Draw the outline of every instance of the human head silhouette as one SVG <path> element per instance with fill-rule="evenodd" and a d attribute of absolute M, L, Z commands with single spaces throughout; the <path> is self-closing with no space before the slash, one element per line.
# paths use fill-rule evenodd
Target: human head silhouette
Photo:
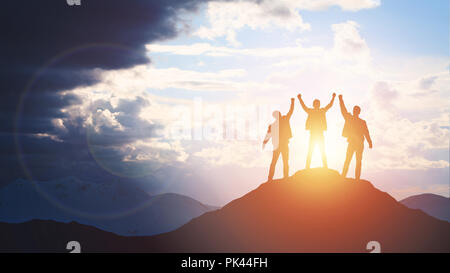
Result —
<path fill-rule="evenodd" d="M 320 108 L 320 100 L 316 99 L 313 101 L 313 107 L 316 109 Z"/>
<path fill-rule="evenodd" d="M 272 115 L 276 120 L 279 120 L 281 116 L 281 115 L 280 111 L 274 111 Z"/>
<path fill-rule="evenodd" d="M 361 108 L 358 106 L 354 106 L 353 111 L 353 116 L 355 116 L 355 117 L 359 116 L 360 112 L 361 112 Z"/>

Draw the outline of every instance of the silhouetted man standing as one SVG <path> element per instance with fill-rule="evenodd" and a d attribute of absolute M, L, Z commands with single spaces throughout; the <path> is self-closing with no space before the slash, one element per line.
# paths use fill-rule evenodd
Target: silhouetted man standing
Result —
<path fill-rule="evenodd" d="M 310 169 L 311 160 L 314 147 L 318 144 L 321 151 L 323 166 L 324 168 L 328 168 L 325 150 L 324 140 L 324 136 L 323 132 L 327 130 L 326 113 L 333 105 L 336 94 L 333 92 L 332 98 L 329 104 L 325 108 L 320 108 L 320 102 L 317 98 L 313 103 L 313 108 L 307 108 L 302 99 L 301 94 L 298 94 L 298 98 L 303 109 L 308 115 L 306 122 L 306 130 L 310 130 L 310 136 L 308 152 L 306 163 L 306 169 Z"/>
<path fill-rule="evenodd" d="M 267 133 L 263 142 L 263 150 L 266 144 L 272 137 L 273 151 L 273 155 L 269 171 L 268 181 L 272 181 L 274 175 L 275 169 L 276 164 L 281 152 L 283 163 L 283 174 L 286 179 L 289 175 L 289 140 L 292 136 L 292 134 L 289 121 L 293 112 L 295 99 L 291 97 L 291 103 L 289 111 L 284 117 L 279 111 L 273 111 L 273 117 L 277 120 L 268 127 Z"/>
<path fill-rule="evenodd" d="M 366 139 L 369 144 L 369 148 L 372 148 L 372 142 L 365 120 L 358 118 L 361 111 L 360 106 L 354 106 L 353 111 L 353 115 L 348 113 L 343 100 L 342 95 L 339 95 L 341 113 L 345 120 L 345 124 L 343 130 L 342 135 L 347 138 L 348 144 L 344 165 L 342 173 L 342 176 L 345 177 L 348 171 L 349 165 L 354 153 L 356 153 L 355 179 L 359 181 L 361 173 L 362 158 L 364 147 L 364 140 Z"/>

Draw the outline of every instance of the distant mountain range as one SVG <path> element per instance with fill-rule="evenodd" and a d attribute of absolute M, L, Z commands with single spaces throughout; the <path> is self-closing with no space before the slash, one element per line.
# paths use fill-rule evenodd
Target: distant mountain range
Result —
<path fill-rule="evenodd" d="M 50 220 L 61 222 L 69 222 L 74 221 L 82 224 L 94 226 L 103 230 L 126 236 L 139 235 L 152 235 L 173 230 L 208 211 L 216 209 L 216 207 L 205 205 L 189 197 L 171 193 L 152 196 L 128 183 L 118 181 L 98 183 L 82 181 L 74 177 L 69 177 L 64 179 L 42 182 L 35 182 L 19 179 L 0 189 L 0 222 L 19 223 L 35 219 Z"/>
<path fill-rule="evenodd" d="M 174 231 L 153 236 L 141 237 L 126 237 L 120 236 L 76 223 L 59 223 L 52 221 L 34 221 L 18 224 L 10 224 L 0 223 L 0 251 L 50 252 L 68 252 L 65 248 L 67 242 L 75 240 L 81 243 L 82 252 L 369 252 L 366 245 L 373 240 L 379 244 L 381 252 L 450 252 L 450 223 L 432 217 L 419 210 L 407 208 L 386 193 L 378 190 L 368 181 L 356 181 L 352 179 L 343 179 L 337 171 L 321 169 L 301 170 L 290 178 L 261 184 L 258 188 L 235 200 L 220 209 L 208 212 L 196 218 Z"/>
<path fill-rule="evenodd" d="M 404 205 L 410 208 L 415 209 L 419 209 L 430 215 L 439 219 L 444 220 L 450 222 L 450 198 L 434 194 L 423 194 L 411 196 L 400 201 Z"/>

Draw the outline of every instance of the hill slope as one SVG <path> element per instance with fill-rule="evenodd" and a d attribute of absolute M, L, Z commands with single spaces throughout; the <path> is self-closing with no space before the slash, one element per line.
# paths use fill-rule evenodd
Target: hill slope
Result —
<path fill-rule="evenodd" d="M 81 245 L 81 252 L 97 252 L 120 251 L 121 248 L 127 250 L 124 240 L 133 237 L 125 237 L 101 230 L 91 226 L 82 225 L 75 222 L 65 223 L 56 222 L 51 220 L 33 220 L 23 223 L 0 223 L 0 252 L 5 252 L 9 253 L 16 252 L 22 252 L 31 253 L 35 252 L 44 253 L 48 252 L 53 253 L 61 252 L 66 253 L 71 251 L 66 249 L 67 243 L 71 241 L 78 241 Z"/>
<path fill-rule="evenodd" d="M 342 179 L 336 171 L 330 170 L 313 169 L 301 171 L 286 180 L 265 183 L 242 197 L 231 202 L 221 209 L 205 213 L 176 230 L 168 233 L 147 237 L 122 237 L 73 223 L 65 224 L 50 222 L 29 223 L 17 224 L 14 228 L 9 224 L 0 224 L 0 250 L 6 251 L 23 249 L 45 251 L 65 251 L 63 244 L 71 240 L 78 240 L 82 245 L 82 250 L 88 252 L 102 251 L 125 252 L 368 252 L 365 245 L 370 241 L 378 241 L 381 245 L 381 252 L 450 252 L 450 223 L 433 218 L 419 210 L 410 209 L 399 203 L 386 193 L 379 191 L 366 181 L 357 182 L 351 179 Z M 14 238 L 22 242 L 20 249 L 16 246 Z"/>
<path fill-rule="evenodd" d="M 263 184 L 258 188 L 239 199 L 233 201 L 218 211 L 210 212 L 194 219 L 176 231 L 154 237 L 151 245 L 154 251 L 239 252 L 366 252 L 366 243 L 374 240 L 380 242 L 382 252 L 450 252 L 450 223 L 438 220 L 418 210 L 409 209 L 387 194 L 376 189 L 367 181 L 356 181 L 352 179 L 342 179 L 335 170 L 310 169 L 298 172 L 286 181 L 276 181 Z"/>
<path fill-rule="evenodd" d="M 67 178 L 50 181 L 38 182 L 19 179 L 4 187 L 0 188 L 0 221 L 4 222 L 15 223 L 25 222 L 35 219 L 52 220 L 62 222 L 76 222 L 97 227 L 104 230 L 127 236 L 135 235 L 152 235 L 174 230 L 193 218 L 217 208 L 205 205 L 189 197 L 177 194 L 164 194 L 152 196 L 129 183 L 125 183 L 118 181 L 109 181 L 101 183 L 82 181 L 74 177 Z"/>
<path fill-rule="evenodd" d="M 400 201 L 404 205 L 410 208 L 415 209 L 419 209 L 430 215 L 439 219 L 444 220 L 450 222 L 450 198 L 434 194 L 423 194 L 411 196 Z"/>

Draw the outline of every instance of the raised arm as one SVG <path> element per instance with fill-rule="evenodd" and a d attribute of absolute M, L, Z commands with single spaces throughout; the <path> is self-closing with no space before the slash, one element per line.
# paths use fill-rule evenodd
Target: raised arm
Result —
<path fill-rule="evenodd" d="M 293 98 L 291 98 L 291 102 L 289 111 L 286 116 L 287 116 L 287 117 L 289 120 L 292 114 L 294 109 L 295 99 Z"/>
<path fill-rule="evenodd" d="M 347 118 L 349 114 L 345 106 L 342 95 L 339 95 L 340 106 L 341 112 L 341 113 L 345 120 Z"/>
<path fill-rule="evenodd" d="M 298 94 L 298 96 L 297 96 L 302 107 L 305 112 L 309 113 L 309 112 L 311 109 L 307 107 L 306 106 L 303 101 L 301 95 L 302 94 Z"/>
<path fill-rule="evenodd" d="M 369 148 L 372 148 L 372 142 L 369 132 L 366 122 L 364 122 L 364 136 L 366 139 L 369 145 Z"/>
<path fill-rule="evenodd" d="M 325 107 L 325 111 L 328 111 L 333 105 L 336 94 L 334 93 L 333 92 L 332 98 L 329 104 Z"/>
<path fill-rule="evenodd" d="M 271 131 L 271 125 L 270 127 L 269 125 L 268 130 L 263 141 L 262 149 L 263 148 L 264 150 L 265 146 L 272 136 Z"/>

